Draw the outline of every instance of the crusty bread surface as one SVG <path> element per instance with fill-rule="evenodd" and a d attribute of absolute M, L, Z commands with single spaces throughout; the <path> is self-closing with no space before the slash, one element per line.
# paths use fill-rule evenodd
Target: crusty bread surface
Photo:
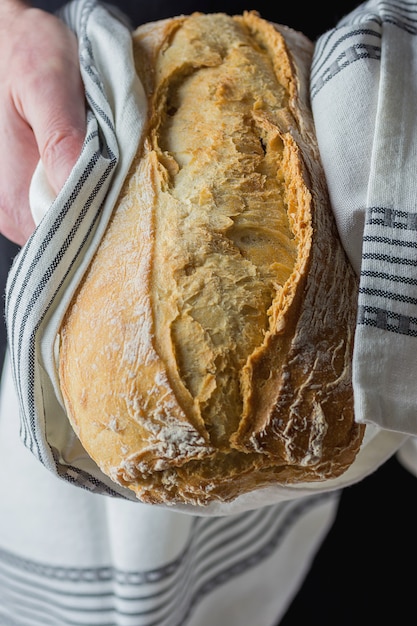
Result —
<path fill-rule="evenodd" d="M 141 26 L 133 35 L 136 68 L 148 95 L 149 113 L 146 131 L 103 240 L 66 313 L 60 330 L 59 377 L 68 417 L 83 446 L 107 476 L 133 490 L 141 502 L 206 504 L 214 500 L 229 501 L 244 493 L 270 485 L 321 481 L 341 475 L 353 463 L 363 437 L 363 427 L 354 422 L 351 368 L 358 282 L 341 246 L 332 216 L 309 104 L 308 80 L 313 44 L 301 34 L 283 26 L 272 25 L 252 11 L 238 16 L 196 13 Z"/>

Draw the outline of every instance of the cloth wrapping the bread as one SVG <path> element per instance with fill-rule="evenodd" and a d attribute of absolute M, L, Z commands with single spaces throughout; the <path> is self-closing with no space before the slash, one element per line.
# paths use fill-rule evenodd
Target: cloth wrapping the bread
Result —
<path fill-rule="evenodd" d="M 6 314 L 8 330 L 11 368 L 18 398 L 21 422 L 21 436 L 24 444 L 50 471 L 73 484 L 94 492 L 134 500 L 133 492 L 112 482 L 85 452 L 70 425 L 63 406 L 56 370 L 57 334 L 63 314 L 98 245 L 137 147 L 146 111 L 142 87 L 134 71 L 129 27 L 113 12 L 92 0 L 75 0 L 64 7 L 60 15 L 77 34 L 79 42 L 80 67 L 85 86 L 88 109 L 88 125 L 83 150 L 63 189 L 55 199 L 51 193 L 41 163 L 34 174 L 31 190 L 31 208 L 38 226 L 35 232 L 16 258 L 9 276 L 6 294 Z M 401 446 L 407 436 L 371 425 L 367 429 L 362 447 L 354 463 L 342 477 L 318 483 L 300 484 L 289 487 L 278 485 L 243 495 L 231 503 L 213 503 L 204 507 L 177 505 L 170 508 L 202 515 L 220 515 L 231 514 L 323 491 L 334 490 L 357 481 L 373 471 Z M 344 134 L 334 129 L 336 137 Z"/>
<path fill-rule="evenodd" d="M 364 3 L 318 40 L 311 75 L 311 95 L 318 140 L 333 207 L 343 244 L 360 279 L 358 314 L 353 357 L 353 374 L 356 420 L 390 430 L 417 435 L 417 388 L 415 383 L 417 370 L 417 135 L 417 2 L 371 0 Z"/>
<path fill-rule="evenodd" d="M 57 328 L 80 275 L 87 266 L 101 238 L 137 148 L 146 114 L 146 101 L 142 86 L 135 73 L 132 52 L 130 28 L 121 19 L 93 0 L 66 4 L 59 15 L 77 35 L 79 43 L 79 61 L 88 104 L 86 136 L 82 152 L 69 178 L 57 198 L 53 197 L 41 164 L 35 173 L 30 194 L 31 208 L 35 221 L 41 223 L 15 260 L 9 276 L 6 291 L 6 319 L 12 368 L 19 400 L 21 419 L 21 434 L 24 444 L 52 471 L 93 491 L 115 494 L 118 488 L 102 474 L 98 480 L 90 470 L 90 462 L 77 443 L 61 406 L 54 362 Z"/>

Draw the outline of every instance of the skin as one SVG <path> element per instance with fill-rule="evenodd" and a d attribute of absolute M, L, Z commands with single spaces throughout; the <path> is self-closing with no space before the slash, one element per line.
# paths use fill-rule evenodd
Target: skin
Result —
<path fill-rule="evenodd" d="M 79 71 L 76 37 L 58 18 L 44 11 L 33 8 L 19 0 L 0 0 L 0 232 L 10 240 L 21 245 L 25 243 L 35 228 L 29 205 L 29 186 L 36 164 L 41 158 L 51 187 L 56 194 L 60 191 L 79 155 L 85 136 L 86 117 L 83 87 Z"/>

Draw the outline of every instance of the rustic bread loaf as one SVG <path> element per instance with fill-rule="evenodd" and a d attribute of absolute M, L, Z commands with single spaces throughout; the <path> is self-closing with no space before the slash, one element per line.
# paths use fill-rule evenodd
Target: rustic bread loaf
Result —
<path fill-rule="evenodd" d="M 106 234 L 64 318 L 60 332 L 59 377 L 68 416 L 85 449 L 109 477 L 133 490 L 141 501 L 152 503 L 207 503 L 213 500 L 227 501 L 262 486 L 327 480 L 343 473 L 356 457 L 364 430 L 354 422 L 351 365 L 358 283 L 337 237 L 316 142 L 307 88 L 313 44 L 301 34 L 283 26 L 271 25 L 252 12 L 233 17 L 222 14 L 192 14 L 141 26 L 134 34 L 135 63 L 149 98 L 149 114 L 146 132 Z"/>

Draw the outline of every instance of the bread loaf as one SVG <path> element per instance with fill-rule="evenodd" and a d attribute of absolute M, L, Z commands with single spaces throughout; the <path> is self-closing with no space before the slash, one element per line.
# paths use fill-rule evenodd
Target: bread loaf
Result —
<path fill-rule="evenodd" d="M 214 500 L 229 501 L 242 494 L 268 485 L 321 481 L 341 475 L 353 462 L 361 444 L 364 428 L 354 422 L 351 366 L 358 283 L 341 246 L 333 220 L 314 131 L 307 89 L 313 44 L 299 32 L 268 23 L 253 11 L 237 16 L 195 13 L 141 26 L 133 35 L 136 67 L 148 95 L 149 113 L 146 131 L 106 233 L 66 313 L 60 331 L 59 378 L 68 417 L 87 452 L 112 480 L 133 490 L 141 502 L 206 504 Z"/>

